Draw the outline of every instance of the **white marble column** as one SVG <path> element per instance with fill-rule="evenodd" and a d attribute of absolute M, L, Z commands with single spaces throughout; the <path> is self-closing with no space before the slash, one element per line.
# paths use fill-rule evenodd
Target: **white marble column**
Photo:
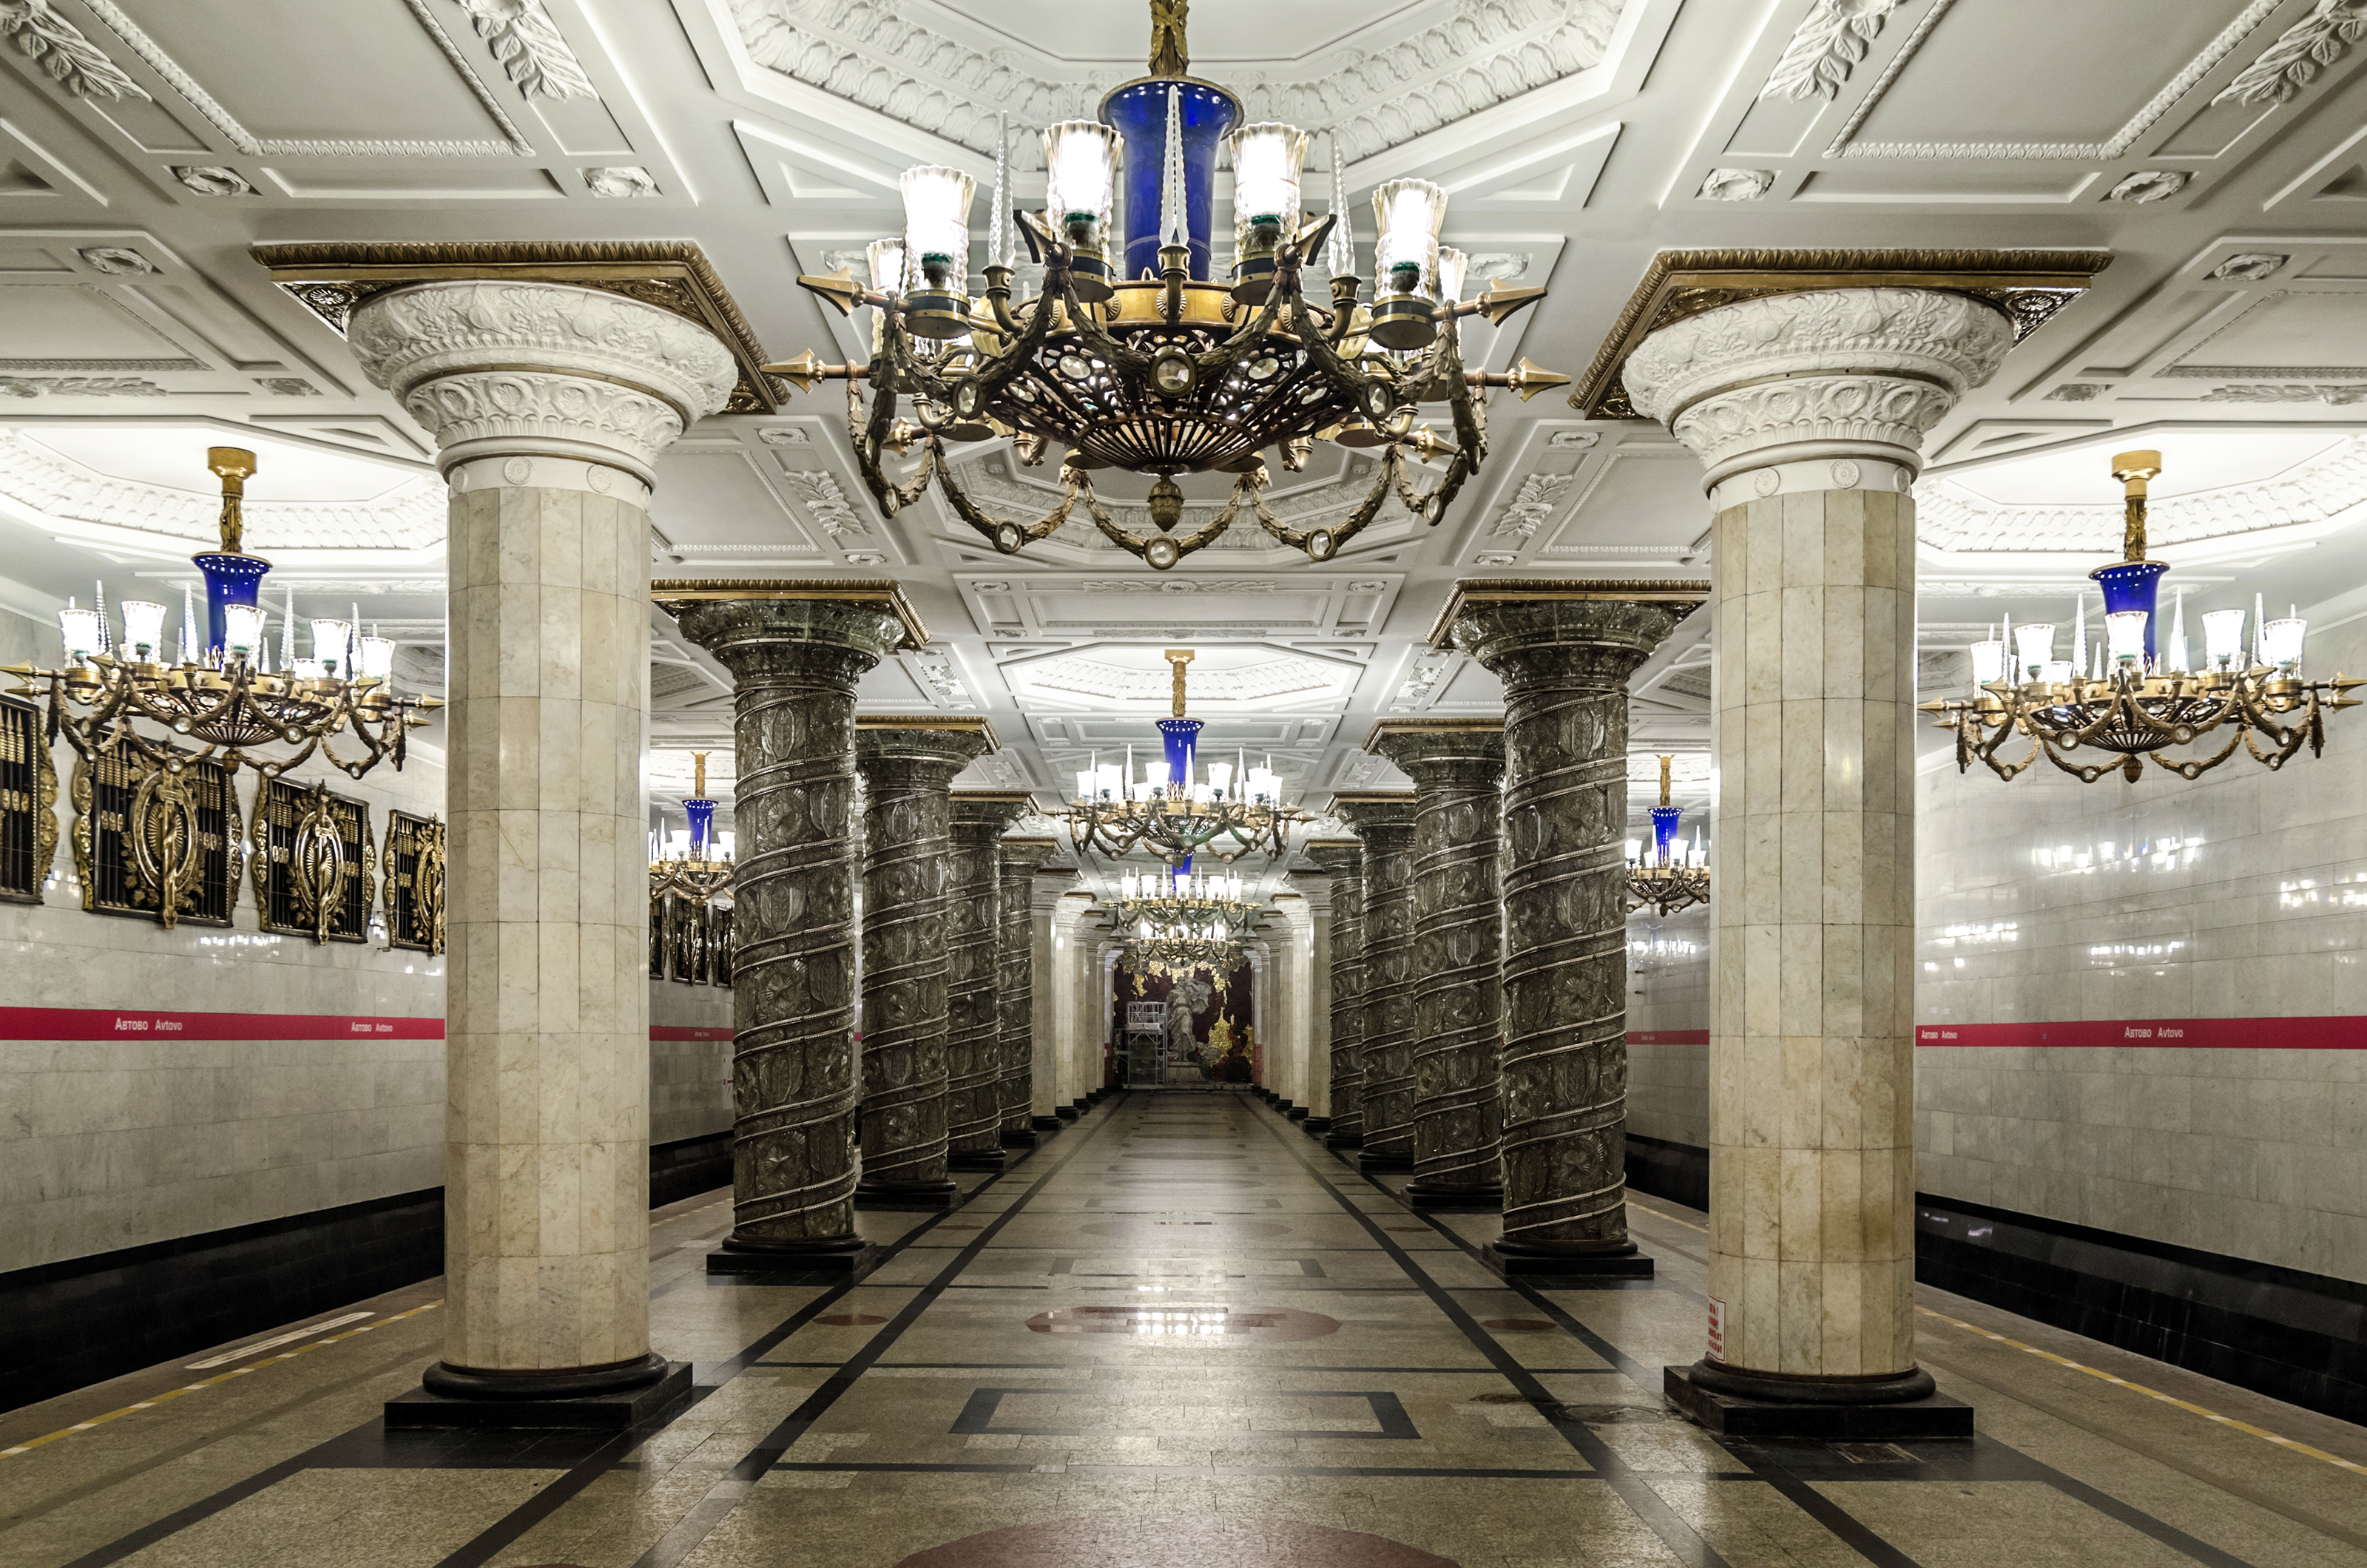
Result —
<path fill-rule="evenodd" d="M 1080 923 L 1093 904 L 1090 893 L 1065 891 L 1057 900 L 1050 916 L 1052 944 L 1051 974 L 1057 1031 L 1058 1081 L 1054 1093 L 1054 1113 L 1065 1121 L 1076 1120 L 1093 1084 L 1087 1066 L 1085 1028 L 1090 1004 L 1087 993 L 1091 941 Z"/>
<path fill-rule="evenodd" d="M 1690 1369 L 1670 1369 L 1670 1395 L 1698 1411 L 1704 1393 L 1808 1406 L 1901 1404 L 1931 1395 L 1932 1382 L 1915 1364 L 1912 1100 L 1914 480 L 1920 440 L 1966 390 L 1989 379 L 2013 339 L 2003 311 L 1967 295 L 1881 287 L 1760 298 L 1706 311 L 1655 332 L 1626 363 L 1625 381 L 1638 408 L 1662 422 L 1704 461 L 1714 515 L 1714 804 L 1711 1075 L 1711 1353 Z"/>
<path fill-rule="evenodd" d="M 447 1294 L 444 1361 L 425 1375 L 427 1390 L 450 1400 L 626 1395 L 666 1375 L 647 1337 L 648 1023 L 645 801 L 640 779 L 648 693 L 650 496 L 655 457 L 690 422 L 721 409 L 736 376 L 729 352 L 708 331 L 673 313 L 606 292 L 532 282 L 452 281 L 413 285 L 373 297 L 353 313 L 348 338 L 366 375 L 436 436 L 451 493 L 449 513 Z"/>
<path fill-rule="evenodd" d="M 1308 1058 L 1309 1115 L 1301 1128 L 1311 1136 L 1323 1137 L 1332 1127 L 1331 1077 L 1329 1066 L 1331 1051 L 1331 906 L 1328 881 L 1318 879 L 1305 904 L 1308 924 L 1301 937 L 1308 954 L 1308 980 L 1304 1012 Z"/>

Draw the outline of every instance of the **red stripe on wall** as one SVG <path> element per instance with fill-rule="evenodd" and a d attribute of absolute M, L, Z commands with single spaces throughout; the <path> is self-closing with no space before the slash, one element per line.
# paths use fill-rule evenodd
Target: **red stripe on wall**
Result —
<path fill-rule="evenodd" d="M 0 1007 L 0 1040 L 80 1041 L 138 1037 L 164 1037 L 197 1040 L 318 1040 L 359 1038 L 443 1039 L 446 1028 L 441 1018 L 155 1011 L 94 1009 Z"/>
<path fill-rule="evenodd" d="M 1918 1025 L 1916 1034 L 1918 1046 L 2097 1048 L 2110 1046 L 2203 1049 L 2367 1050 L 2367 1016 L 2157 1020 L 2022 1023 Z"/>
<path fill-rule="evenodd" d="M 90 1041 L 137 1037 L 198 1040 L 326 1040 L 365 1038 L 436 1040 L 445 1038 L 445 1021 L 439 1018 L 155 1011 L 96 1009 L 0 1007 L 0 1041 Z M 651 1026 L 651 1041 L 731 1041 L 734 1032 L 729 1027 Z"/>
<path fill-rule="evenodd" d="M 1710 1033 L 1705 1030 L 1688 1031 L 1628 1032 L 1625 1036 L 1627 1044 L 1707 1044 Z"/>

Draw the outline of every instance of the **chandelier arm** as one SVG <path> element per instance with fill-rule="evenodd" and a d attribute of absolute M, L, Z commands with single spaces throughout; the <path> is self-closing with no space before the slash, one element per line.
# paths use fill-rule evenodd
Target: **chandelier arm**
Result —
<path fill-rule="evenodd" d="M 2296 752 L 2306 739 L 2306 726 L 2281 727 L 2254 713 L 2247 715 L 2247 721 L 2240 728 L 2240 739 L 2254 759 L 2275 772 Z M 2265 754 L 2252 739 L 2255 730 L 2274 739 L 2275 745 Z"/>
<path fill-rule="evenodd" d="M 1338 352 L 1337 345 L 1322 333 L 1310 332 L 1300 338 L 1310 360 L 1328 381 L 1351 398 L 1361 412 L 1365 389 L 1379 378 L 1359 371 Z M 1342 321 L 1348 320 L 1353 312 L 1344 310 L 1338 313 Z M 1340 341 L 1345 342 L 1344 331 Z"/>
<path fill-rule="evenodd" d="M 1439 485 L 1425 494 L 1417 494 L 1402 464 L 1393 488 L 1401 503 L 1408 511 L 1433 527 L 1443 518 L 1445 508 L 1468 478 L 1472 466 L 1468 452 L 1458 448 Z"/>
<path fill-rule="evenodd" d="M 2039 741 L 2048 761 L 2062 771 L 2079 778 L 2084 783 L 2093 784 L 2111 771 L 2126 771 L 2126 765 L 2138 762 L 2135 753 L 2117 754 L 2111 762 L 2097 764 L 2077 763 L 2066 761 L 2051 739 L 2042 736 Z M 2131 777 L 2141 776 L 2141 763 L 2137 763 L 2139 773 Z"/>
<path fill-rule="evenodd" d="M 1025 327 L 1001 353 L 983 358 L 980 367 L 964 379 L 978 388 L 976 409 L 983 411 L 999 399 L 1005 389 L 1033 360 L 1036 352 L 1048 336 L 1065 301 L 1071 319 L 1082 317 L 1083 307 L 1074 299 L 1069 259 L 1072 254 L 1067 245 L 1057 245 L 1048 257 L 1045 285 Z"/>
<path fill-rule="evenodd" d="M 928 487 L 934 469 L 925 460 L 912 481 L 901 487 L 890 479 L 877 459 L 879 447 L 872 442 L 867 433 L 857 425 L 855 416 L 859 408 L 859 395 L 850 379 L 848 389 L 850 408 L 849 428 L 859 473 L 886 516 L 892 517 L 919 499 Z M 885 407 L 892 412 L 893 392 L 889 389 L 875 389 L 872 424 L 879 424 L 878 410 Z M 938 445 L 932 435 L 931 446 Z"/>
<path fill-rule="evenodd" d="M 2157 765 L 2190 782 L 2218 765 L 2233 754 L 2238 745 L 2247 743 L 2250 733 L 2248 726 L 2238 725 L 2237 731 L 2218 751 L 2207 758 L 2178 759 L 2170 757 L 2161 750 L 2151 750 L 2147 754 Z"/>
<path fill-rule="evenodd" d="M 940 442 L 931 440 L 929 462 L 940 482 L 941 492 L 958 517 L 1007 555 L 1027 544 L 1048 537 L 1067 523 L 1079 494 L 1078 470 L 1063 466 L 1062 474 L 1066 489 L 1063 500 L 1048 513 L 1032 523 L 1021 524 L 993 516 L 979 506 L 958 486 Z"/>
<path fill-rule="evenodd" d="M 1384 450 L 1382 471 L 1367 496 L 1340 526 L 1331 531 L 1331 548 L 1325 558 L 1335 552 L 1370 523 L 1392 490 L 1402 463 L 1399 449 L 1394 444 Z M 1256 520 L 1270 535 L 1289 547 L 1305 549 L 1315 530 L 1295 530 L 1274 514 L 1260 495 L 1253 498 Z"/>

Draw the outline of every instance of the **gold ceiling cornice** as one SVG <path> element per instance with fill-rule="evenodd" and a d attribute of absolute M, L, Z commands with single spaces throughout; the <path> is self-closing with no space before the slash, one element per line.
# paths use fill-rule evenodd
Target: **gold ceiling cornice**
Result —
<path fill-rule="evenodd" d="M 270 272 L 272 281 L 343 336 L 353 310 L 375 295 L 411 284 L 442 280 L 493 279 L 557 283 L 612 293 L 677 314 L 706 328 L 731 352 L 740 377 L 723 412 L 771 413 L 784 407 L 785 388 L 761 369 L 769 358 L 698 244 L 688 241 L 551 242 L 548 241 L 423 242 L 313 242 L 255 244 L 250 254 Z"/>
<path fill-rule="evenodd" d="M 2109 265 L 2112 253 L 2100 250 L 1755 249 L 1662 251 L 1657 254 L 1569 399 L 1569 407 L 1592 419 L 1641 419 L 1629 400 L 1621 376 L 1628 357 L 1654 330 L 1717 307 L 1756 298 L 1835 288 L 1908 287 L 1946 289 L 1981 299 L 2001 310 L 2012 321 L 2018 343 L 2091 285 L 2093 277 Z"/>
<path fill-rule="evenodd" d="M 854 721 L 855 730 L 892 731 L 926 730 L 957 731 L 980 734 L 987 740 L 990 754 L 1002 750 L 989 719 L 982 716 L 918 715 L 858 715 Z"/>
<path fill-rule="evenodd" d="M 1455 584 L 1426 639 L 1433 649 L 1447 649 L 1454 624 L 1466 608 L 1490 604 L 1550 601 L 1623 601 L 1677 604 L 1680 620 L 1707 601 L 1713 584 L 1704 580 L 1646 579 L 1638 580 L 1493 579 L 1461 579 Z"/>
<path fill-rule="evenodd" d="M 1363 743 L 1362 749 L 1368 753 L 1374 753 L 1376 743 L 1387 736 L 1401 734 L 1472 734 L 1501 733 L 1504 727 L 1503 718 L 1500 717 L 1446 717 L 1414 719 L 1387 718 L 1376 721 Z"/>
<path fill-rule="evenodd" d="M 907 647 L 917 649 L 929 644 L 929 633 L 900 583 L 890 580 L 711 579 L 656 579 L 651 583 L 651 601 L 673 615 L 673 604 L 714 600 L 812 600 L 846 602 L 879 605 L 896 615 L 905 626 Z"/>

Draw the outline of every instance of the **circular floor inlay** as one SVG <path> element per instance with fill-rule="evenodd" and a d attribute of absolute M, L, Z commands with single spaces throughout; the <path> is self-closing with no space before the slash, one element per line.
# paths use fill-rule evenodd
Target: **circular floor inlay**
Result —
<path fill-rule="evenodd" d="M 1097 1516 L 1006 1528 L 973 1535 L 904 1557 L 895 1568 L 1458 1568 L 1455 1562 L 1379 1536 L 1291 1521 L 1235 1519 L 1207 1515 L 1164 1516 L 1153 1530 L 1136 1519 Z"/>
<path fill-rule="evenodd" d="M 1195 1220 L 1161 1216 L 1131 1221 L 1111 1221 L 1088 1224 L 1079 1227 L 1083 1233 L 1110 1237 L 1153 1236 L 1169 1239 L 1206 1230 L 1208 1239 L 1280 1236 L 1293 1228 L 1279 1223 L 1263 1220 L 1221 1218 Z"/>
<path fill-rule="evenodd" d="M 857 1313 L 838 1313 L 817 1317 L 811 1321 L 818 1324 L 833 1326 L 866 1326 L 881 1325 L 888 1321 L 885 1317 Z"/>
<path fill-rule="evenodd" d="M 1273 1342 L 1309 1339 L 1336 1333 L 1341 1326 L 1337 1319 L 1313 1313 L 1256 1306 L 1155 1303 L 1080 1305 L 1051 1310 L 1026 1320 L 1032 1332 L 1060 1335 L 1119 1335 L 1183 1339 L 1225 1338 L 1242 1341 Z"/>
<path fill-rule="evenodd" d="M 1496 1332 L 1530 1333 L 1552 1331 L 1557 1325 L 1546 1320 L 1529 1318 L 1501 1318 L 1481 1321 L 1481 1326 Z"/>

